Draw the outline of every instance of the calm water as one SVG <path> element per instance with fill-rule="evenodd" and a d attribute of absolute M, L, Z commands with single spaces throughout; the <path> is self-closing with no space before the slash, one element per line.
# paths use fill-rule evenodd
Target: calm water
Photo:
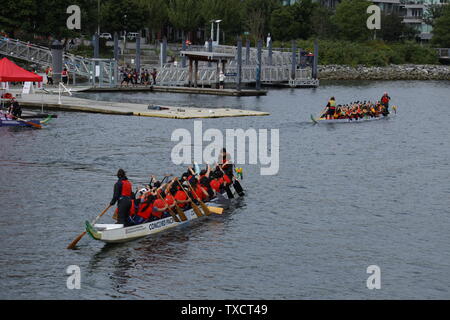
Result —
<path fill-rule="evenodd" d="M 85 235 L 75 252 L 64 249 L 83 229 L 83 222 L 93 218 L 109 204 L 117 168 L 124 167 L 134 183 L 146 181 L 149 174 L 179 173 L 184 169 L 171 164 L 170 153 L 173 145 L 169 138 L 175 128 L 193 129 L 193 121 L 60 112 L 58 117 L 44 131 L 0 128 L 0 242 L 0 299 L 110 299 L 390 299 L 449 299 L 450 267 L 450 130 L 450 82 L 349 82 L 324 84 L 319 89 L 271 90 L 267 97 L 243 98 L 149 93 L 84 95 L 92 98 L 205 107 L 229 107 L 268 111 L 271 116 L 203 120 L 203 128 L 280 128 L 280 172 L 274 176 L 261 176 L 257 165 L 244 165 L 244 185 L 249 195 L 225 215 L 208 218 L 187 228 L 173 230 L 159 236 L 113 246 L 94 241 Z M 389 91 L 393 104 L 399 105 L 397 116 L 391 119 L 357 124 L 311 125 L 308 115 L 318 113 L 331 94 L 340 102 L 378 98 L 385 89 Z M 81 290 L 67 290 L 65 270 L 70 264 L 81 267 Z M 373 264 L 381 267 L 381 290 L 368 290 L 366 268 Z"/>

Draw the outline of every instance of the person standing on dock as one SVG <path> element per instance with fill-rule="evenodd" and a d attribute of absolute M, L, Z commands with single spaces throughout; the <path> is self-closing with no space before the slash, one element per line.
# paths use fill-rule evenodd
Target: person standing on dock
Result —
<path fill-rule="evenodd" d="M 69 77 L 69 76 L 67 68 L 64 68 L 64 69 L 61 74 L 62 78 L 62 80 L 63 84 L 67 85 L 69 80 L 68 81 Z"/>
<path fill-rule="evenodd" d="M 156 85 L 157 72 L 156 68 L 153 68 L 153 72 L 152 70 L 151 75 L 153 80 L 152 85 Z"/>
<path fill-rule="evenodd" d="M 53 81 L 53 71 L 52 67 L 49 67 L 47 70 L 47 83 L 48 85 L 52 85 L 54 84 Z"/>
<path fill-rule="evenodd" d="M 220 89 L 223 89 L 224 88 L 224 84 L 225 76 L 223 72 L 224 71 L 220 71 L 219 77 L 219 81 Z"/>
<path fill-rule="evenodd" d="M 114 205 L 117 201 L 118 213 L 118 218 L 117 223 L 126 226 L 128 225 L 128 221 L 129 213 L 131 208 L 133 195 L 131 182 L 128 179 L 124 170 L 120 168 L 117 173 L 118 181 L 115 183 L 113 197 L 109 205 Z"/>
<path fill-rule="evenodd" d="M 11 104 L 9 112 L 13 117 L 18 118 L 16 117 L 21 117 L 22 113 L 22 110 L 18 102 L 14 96 L 12 99 L 12 106 Z"/>

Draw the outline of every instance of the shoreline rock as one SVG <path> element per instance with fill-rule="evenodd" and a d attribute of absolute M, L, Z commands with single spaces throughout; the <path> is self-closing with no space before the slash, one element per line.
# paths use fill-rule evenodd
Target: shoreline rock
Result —
<path fill-rule="evenodd" d="M 384 67 L 370 67 L 359 65 L 355 67 L 344 65 L 318 65 L 319 80 L 450 80 L 450 66 L 446 65 L 418 65 L 406 64 L 404 65 L 391 65 Z"/>

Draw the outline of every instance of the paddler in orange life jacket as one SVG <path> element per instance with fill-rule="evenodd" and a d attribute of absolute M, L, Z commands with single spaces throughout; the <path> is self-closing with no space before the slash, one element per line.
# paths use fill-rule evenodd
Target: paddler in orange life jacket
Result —
<path fill-rule="evenodd" d="M 326 118 L 328 119 L 332 119 L 334 116 L 336 108 L 336 102 L 334 97 L 331 97 L 329 101 L 328 100 Z"/>
<path fill-rule="evenodd" d="M 114 186 L 114 192 L 113 197 L 110 203 L 113 206 L 117 201 L 118 211 L 118 218 L 117 223 L 125 226 L 129 225 L 128 219 L 130 210 L 132 205 L 132 200 L 134 199 L 134 195 L 132 191 L 132 185 L 126 176 L 124 169 L 119 169 L 117 173 L 118 180 Z"/>
<path fill-rule="evenodd" d="M 231 155 L 227 152 L 226 148 L 223 148 L 219 157 L 219 162 L 218 167 L 223 171 L 224 175 L 224 179 L 227 183 L 225 189 L 229 197 L 233 198 L 232 194 L 228 186 L 232 184 L 237 193 L 241 196 L 245 195 L 244 191 L 238 180 L 234 176 L 234 166 L 231 160 Z"/>

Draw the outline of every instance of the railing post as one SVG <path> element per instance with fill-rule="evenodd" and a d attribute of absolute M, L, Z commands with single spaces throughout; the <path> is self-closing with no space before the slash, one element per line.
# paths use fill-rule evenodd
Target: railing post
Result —
<path fill-rule="evenodd" d="M 318 56 L 319 48 L 317 40 L 315 40 L 314 43 L 314 53 L 313 62 L 312 73 L 312 77 L 313 79 L 317 79 L 318 77 Z"/>
<path fill-rule="evenodd" d="M 268 63 L 271 67 L 272 65 L 272 53 L 273 55 L 272 48 L 272 42 L 270 39 L 268 47 Z"/>
<path fill-rule="evenodd" d="M 213 52 L 212 41 L 211 37 L 208 41 L 208 52 Z M 211 62 L 208 62 L 208 67 L 212 67 L 212 66 Z"/>
<path fill-rule="evenodd" d="M 186 46 L 185 36 L 183 31 L 182 36 L 182 51 L 186 51 L 187 47 Z M 182 68 L 186 68 L 186 57 L 187 56 L 183 55 L 182 60 Z"/>
<path fill-rule="evenodd" d="M 63 47 L 60 41 L 56 40 L 52 43 L 51 47 L 52 63 L 53 73 L 54 83 L 58 83 L 61 82 L 62 65 L 63 61 Z"/>
<path fill-rule="evenodd" d="M 250 41 L 248 38 L 246 41 L 246 65 L 249 65 L 250 63 Z"/>
<path fill-rule="evenodd" d="M 262 41 L 260 38 L 257 42 L 257 59 L 256 78 L 256 90 L 260 90 L 261 88 L 261 68 L 262 62 L 261 64 L 262 56 Z"/>
<path fill-rule="evenodd" d="M 94 58 L 99 58 L 99 37 L 98 33 L 95 33 L 93 37 L 94 54 Z"/>
<path fill-rule="evenodd" d="M 114 32 L 114 60 L 119 61 L 119 40 L 118 33 L 116 32 Z"/>
<path fill-rule="evenodd" d="M 295 76 L 296 68 L 296 44 L 295 40 L 292 40 L 292 53 L 291 76 L 291 80 L 295 80 L 296 74 Z"/>
<path fill-rule="evenodd" d="M 140 75 L 141 59 L 140 61 L 141 55 L 141 31 L 140 29 L 136 38 L 136 50 L 135 65 L 138 75 Z"/>
<path fill-rule="evenodd" d="M 236 88 L 239 92 L 241 90 L 242 74 L 242 40 L 239 36 L 237 42 L 237 83 Z"/>

